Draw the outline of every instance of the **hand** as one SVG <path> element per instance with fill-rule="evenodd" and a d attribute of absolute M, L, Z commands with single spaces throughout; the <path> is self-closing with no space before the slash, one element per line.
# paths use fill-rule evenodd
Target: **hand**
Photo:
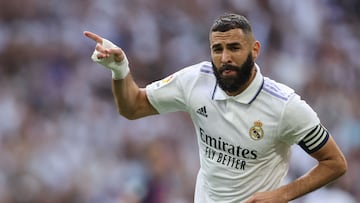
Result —
<path fill-rule="evenodd" d="M 121 62 L 124 58 L 124 54 L 123 50 L 115 45 L 111 42 L 105 39 L 94 33 L 87 31 L 85 31 L 84 34 L 87 37 L 91 39 L 97 43 L 95 49 L 98 52 L 96 56 L 98 60 L 99 59 L 105 59 L 110 57 L 112 53 L 114 56 L 114 60 L 117 62 Z"/>
<path fill-rule="evenodd" d="M 122 49 L 118 47 L 110 41 L 101 37 L 94 33 L 85 30 L 84 35 L 87 37 L 93 40 L 97 43 L 94 51 L 91 57 L 93 61 L 98 63 L 111 70 L 112 72 L 112 78 L 115 79 L 122 79 L 126 77 L 126 76 L 129 72 L 128 61 L 125 54 Z"/>
<path fill-rule="evenodd" d="M 243 203 L 288 203 L 288 202 L 280 192 L 271 191 L 268 191 L 264 192 L 258 192 L 254 194 L 248 199 Z"/>

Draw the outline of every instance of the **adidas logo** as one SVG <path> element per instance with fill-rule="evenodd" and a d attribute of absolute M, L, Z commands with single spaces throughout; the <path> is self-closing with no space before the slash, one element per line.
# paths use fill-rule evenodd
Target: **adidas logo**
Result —
<path fill-rule="evenodd" d="M 204 106 L 200 108 L 195 112 L 205 117 L 208 117 L 206 110 L 206 107 Z"/>

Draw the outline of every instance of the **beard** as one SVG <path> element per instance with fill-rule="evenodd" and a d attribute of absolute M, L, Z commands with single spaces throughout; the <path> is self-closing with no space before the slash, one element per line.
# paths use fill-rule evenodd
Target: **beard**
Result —
<path fill-rule="evenodd" d="M 245 62 L 240 66 L 235 66 L 227 64 L 219 68 L 215 67 L 214 63 L 212 61 L 212 67 L 218 84 L 220 88 L 226 92 L 233 93 L 237 91 L 250 80 L 251 76 L 251 73 L 254 67 L 254 63 L 251 52 L 250 52 Z M 237 71 L 236 72 L 236 76 L 232 77 L 226 76 L 227 77 L 222 76 L 222 73 L 227 70 Z"/>

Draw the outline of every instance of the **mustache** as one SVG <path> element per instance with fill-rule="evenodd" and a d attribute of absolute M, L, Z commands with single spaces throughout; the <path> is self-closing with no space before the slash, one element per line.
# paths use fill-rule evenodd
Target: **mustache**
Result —
<path fill-rule="evenodd" d="M 228 64 L 224 64 L 226 65 L 221 66 L 218 71 L 221 73 L 228 70 L 231 71 L 239 71 L 240 68 L 237 66 L 232 65 Z"/>

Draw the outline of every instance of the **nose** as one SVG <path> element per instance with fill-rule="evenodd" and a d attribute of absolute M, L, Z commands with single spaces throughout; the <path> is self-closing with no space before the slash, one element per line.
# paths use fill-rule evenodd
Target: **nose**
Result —
<path fill-rule="evenodd" d="M 222 55 L 221 60 L 222 64 L 231 64 L 232 62 L 230 53 L 226 50 L 225 49 L 222 53 Z"/>

